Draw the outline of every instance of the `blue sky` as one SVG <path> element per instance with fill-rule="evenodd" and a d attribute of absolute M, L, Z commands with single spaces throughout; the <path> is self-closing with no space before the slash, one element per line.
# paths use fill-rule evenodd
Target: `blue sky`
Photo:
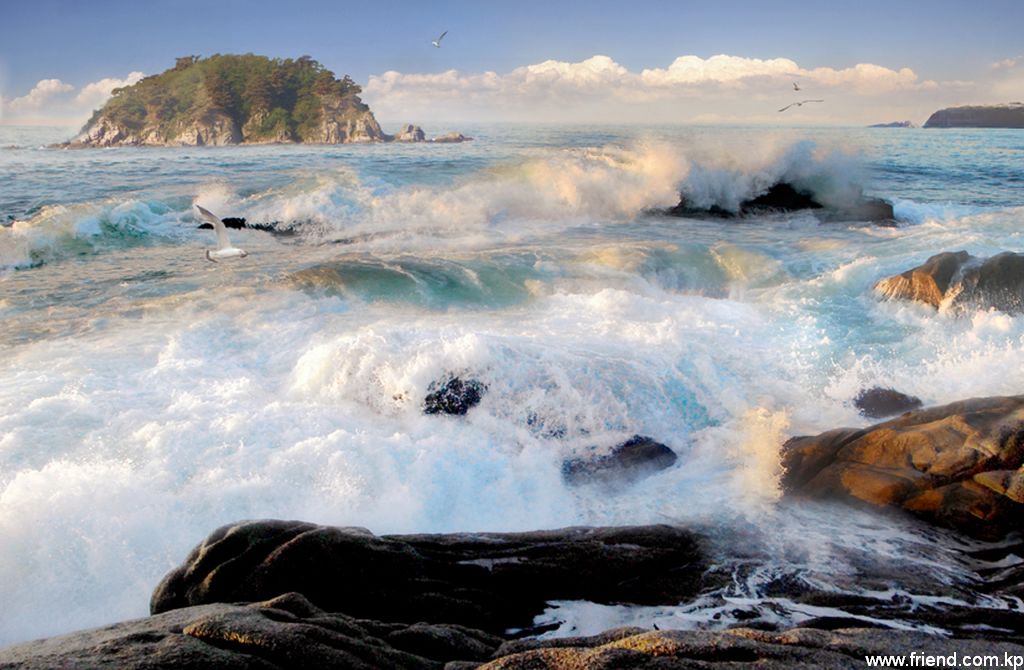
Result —
<path fill-rule="evenodd" d="M 281 57 L 307 54 L 364 84 L 388 70 L 408 75 L 455 72 L 468 77 L 488 71 L 501 75 L 548 60 L 578 64 L 596 55 L 606 56 L 630 73 L 668 67 L 678 57 L 691 55 L 706 59 L 719 53 L 747 59 L 789 59 L 803 72 L 825 67 L 840 71 L 864 63 L 898 71 L 909 67 L 918 82 L 958 82 L 962 89 L 946 98 L 993 98 L 1015 91 L 1015 83 L 990 90 L 968 90 L 964 84 L 992 80 L 994 62 L 1012 63 L 1002 70 L 1014 69 L 1024 50 L 1019 28 L 1024 24 L 1024 2 L 875 2 L 641 2 L 485 2 L 244 2 L 237 0 L 130 2 L 117 1 L 75 2 L 1 0 L 3 38 L 0 42 L 0 94 L 8 101 L 27 95 L 39 81 L 58 80 L 47 103 L 34 106 L 36 116 L 59 116 L 58 96 L 67 100 L 84 86 L 106 79 L 122 80 L 133 72 L 152 74 L 167 69 L 178 55 L 251 52 Z M 490 102 L 478 94 L 465 108 L 485 117 L 506 106 L 492 89 Z M 387 94 L 405 86 L 392 107 L 408 106 L 414 97 L 407 80 L 394 79 Z M 413 111 L 461 116 L 457 101 Z M 917 93 L 922 109 L 944 102 L 941 96 Z M 582 109 L 600 112 L 604 109 L 589 91 Z M 441 50 L 430 47 L 430 40 L 443 30 L 450 31 Z M 25 101 L 7 113 L 28 118 L 31 105 Z M 717 104 L 716 108 L 742 115 L 742 104 Z M 469 85 L 461 81 L 443 97 L 448 98 Z M 893 111 L 911 110 L 913 104 L 903 101 Z M 388 110 L 389 97 L 376 101 Z M 431 92 L 441 84 L 433 79 Z"/>

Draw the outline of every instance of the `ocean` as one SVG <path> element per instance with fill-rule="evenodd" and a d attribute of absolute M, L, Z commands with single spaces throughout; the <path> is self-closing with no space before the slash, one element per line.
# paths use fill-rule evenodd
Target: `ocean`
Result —
<path fill-rule="evenodd" d="M 956 315 L 916 304 L 882 301 L 871 288 L 878 279 L 914 267 L 935 253 L 964 249 L 979 256 L 1024 248 L 1024 131 L 825 128 L 463 125 L 468 143 L 57 150 L 44 146 L 69 138 L 75 129 L 0 127 L 0 223 L 0 284 L 0 646 L 146 615 L 152 589 L 209 531 L 240 519 L 279 518 L 367 528 L 376 533 L 530 530 L 570 526 L 675 523 L 706 535 L 720 580 L 696 601 L 658 609 L 556 602 L 537 622 L 557 624 L 549 635 L 593 633 L 615 625 L 656 623 L 662 628 L 721 628 L 740 621 L 785 626 L 819 616 L 851 616 L 896 629 L 921 626 L 897 614 L 880 619 L 792 598 L 799 588 L 909 606 L 1022 607 L 1018 600 L 989 596 L 978 586 L 968 541 L 902 517 L 844 506 L 788 500 L 781 496 L 779 451 L 787 437 L 868 423 L 850 402 L 862 387 L 890 386 L 933 405 L 984 395 L 1018 394 L 1024 362 L 1024 318 L 990 310 Z M 820 221 L 810 212 L 705 221 L 663 215 L 683 190 L 698 205 L 732 205 L 781 179 L 808 185 L 822 198 L 840 201 L 861 191 L 893 201 L 899 226 Z M 616 490 L 566 484 L 561 465 L 567 458 L 606 451 L 636 433 L 665 443 L 680 456 L 675 466 Z M 230 239 L 250 256 L 212 264 L 213 231 L 197 229 L 193 203 L 224 217 L 299 224 L 291 236 L 232 229 Z M 422 404 L 430 386 L 454 375 L 486 386 L 482 401 L 464 416 L 425 415 Z"/>

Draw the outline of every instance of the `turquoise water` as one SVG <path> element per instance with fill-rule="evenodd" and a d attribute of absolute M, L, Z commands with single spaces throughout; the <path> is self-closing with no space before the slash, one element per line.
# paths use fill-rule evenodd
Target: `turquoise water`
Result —
<path fill-rule="evenodd" d="M 964 581 L 965 570 L 940 535 L 882 528 L 852 512 L 792 510 L 778 501 L 778 447 L 791 435 L 865 423 L 849 402 L 864 385 L 892 386 L 934 404 L 980 395 L 1020 393 L 1016 372 L 1024 368 L 1024 322 L 997 311 L 957 315 L 877 299 L 873 282 L 948 249 L 983 255 L 1022 248 L 1024 132 L 885 129 L 493 126 L 459 128 L 477 139 L 462 145 L 289 146 L 61 151 L 40 147 L 70 136 L 67 129 L 0 128 L 0 220 L 16 219 L 0 231 L 0 583 L 0 644 L 143 615 L 157 580 L 214 527 L 243 518 L 296 518 L 387 532 L 535 529 L 580 524 L 676 522 L 710 528 L 725 561 L 737 527 L 772 528 L 758 568 L 855 591 L 849 576 L 882 557 L 934 575 L 935 589 Z M 863 192 L 893 200 L 900 226 L 886 229 L 861 222 L 823 224 L 807 213 L 715 222 L 664 217 L 656 209 L 676 204 L 680 190 L 704 205 L 735 203 L 780 179 L 798 181 L 833 203 Z M 606 449 L 634 433 L 651 435 L 680 454 L 678 466 L 612 494 L 563 484 L 561 462 L 594 447 Z M 203 258 L 214 234 L 195 228 L 194 202 L 226 217 L 300 223 L 297 236 L 230 231 L 248 258 L 214 265 Z M 489 387 L 482 403 L 464 418 L 424 416 L 420 408 L 430 383 L 451 374 L 477 377 Z M 663 625 L 713 625 L 713 606 L 690 605 L 655 615 Z M 636 613 L 580 609 L 578 616 L 611 625 L 635 620 Z M 780 622 L 800 621 L 799 609 L 775 602 Z M 749 578 L 736 594 L 758 602 L 758 579 Z M 907 585 L 873 583 L 874 593 Z"/>

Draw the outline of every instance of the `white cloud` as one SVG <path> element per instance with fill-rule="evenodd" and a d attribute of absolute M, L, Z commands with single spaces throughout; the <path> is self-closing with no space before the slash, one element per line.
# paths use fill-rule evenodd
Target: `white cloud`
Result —
<path fill-rule="evenodd" d="M 827 98 L 841 105 L 830 112 L 797 109 L 791 116 L 835 123 L 851 110 L 940 89 L 944 84 L 922 79 L 911 68 L 894 69 L 866 62 L 843 68 L 819 67 L 807 68 L 788 58 L 761 59 L 721 54 L 707 58 L 691 55 L 678 57 L 667 67 L 632 71 L 607 56 L 598 54 L 580 62 L 548 61 L 516 68 L 502 75 L 494 72 L 464 73 L 454 70 L 433 74 L 408 74 L 392 71 L 370 77 L 363 94 L 379 116 L 386 119 L 513 120 L 648 121 L 654 122 L 691 121 L 719 116 L 731 118 L 764 118 L 765 109 L 772 111 L 792 101 L 793 94 Z M 804 93 L 793 92 L 792 82 L 799 82 Z"/>
<path fill-rule="evenodd" d="M 89 83 L 76 90 L 75 86 L 56 78 L 41 80 L 25 95 L 11 99 L 0 98 L 0 118 L 6 123 L 81 123 L 97 108 L 106 102 L 115 88 L 136 83 L 144 76 L 142 72 L 132 72 L 122 79 L 114 78 L 105 78 L 98 81 Z"/>
<path fill-rule="evenodd" d="M 1006 58 L 992 63 L 990 67 L 993 69 L 1007 69 L 1014 68 L 1020 65 L 1024 64 L 1024 56 L 1020 56 L 1013 58 Z"/>
<path fill-rule="evenodd" d="M 123 79 L 107 78 L 88 84 L 81 89 L 75 98 L 75 104 L 84 107 L 96 108 L 102 105 L 111 96 L 113 89 L 135 84 L 145 76 L 142 72 L 134 71 Z"/>
<path fill-rule="evenodd" d="M 48 103 L 68 92 L 74 90 L 73 86 L 55 78 L 40 80 L 28 94 L 11 100 L 6 106 L 7 110 L 15 113 L 19 112 L 37 110 L 42 108 Z"/>

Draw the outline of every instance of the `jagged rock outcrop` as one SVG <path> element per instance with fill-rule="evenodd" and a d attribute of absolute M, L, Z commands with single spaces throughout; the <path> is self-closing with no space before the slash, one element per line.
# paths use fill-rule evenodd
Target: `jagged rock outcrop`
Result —
<path fill-rule="evenodd" d="M 1014 102 L 1000 105 L 981 105 L 952 107 L 939 110 L 932 114 L 924 124 L 924 128 L 1024 128 L 1024 103 Z"/>
<path fill-rule="evenodd" d="M 167 575 L 152 595 L 151 611 L 156 614 L 183 607 L 218 602 L 258 602 L 291 592 L 300 593 L 321 609 L 357 617 L 407 623 L 423 622 L 465 625 L 499 635 L 511 628 L 528 628 L 549 600 L 580 599 L 603 603 L 674 604 L 696 595 L 706 566 L 700 540 L 691 532 L 667 526 L 568 529 L 525 533 L 485 533 L 441 535 L 376 536 L 363 529 L 336 528 L 295 521 L 255 521 L 220 528 L 199 545 L 179 568 Z"/>
<path fill-rule="evenodd" d="M 406 124 L 394 135 L 393 140 L 397 142 L 407 142 L 411 143 L 418 142 L 426 142 L 426 137 L 422 128 L 411 124 Z"/>
<path fill-rule="evenodd" d="M 1024 527 L 1024 396 L 978 398 L 909 412 L 897 418 L 862 429 L 840 428 L 815 436 L 793 437 L 783 446 L 784 486 L 791 492 L 808 496 L 856 499 L 870 504 L 896 506 L 930 521 L 978 536 L 997 537 Z"/>
<path fill-rule="evenodd" d="M 487 388 L 485 384 L 475 379 L 464 380 L 458 377 L 450 377 L 441 382 L 432 382 L 428 388 L 428 392 L 424 399 L 424 413 L 430 415 L 435 414 L 464 415 L 473 407 L 480 403 Z"/>
<path fill-rule="evenodd" d="M 985 309 L 993 308 L 1010 313 L 1024 312 L 1024 254 L 1006 252 L 987 258 L 974 257 L 965 251 L 937 253 L 919 266 L 877 282 L 874 289 L 886 298 L 912 300 L 935 307 L 954 310 Z"/>

